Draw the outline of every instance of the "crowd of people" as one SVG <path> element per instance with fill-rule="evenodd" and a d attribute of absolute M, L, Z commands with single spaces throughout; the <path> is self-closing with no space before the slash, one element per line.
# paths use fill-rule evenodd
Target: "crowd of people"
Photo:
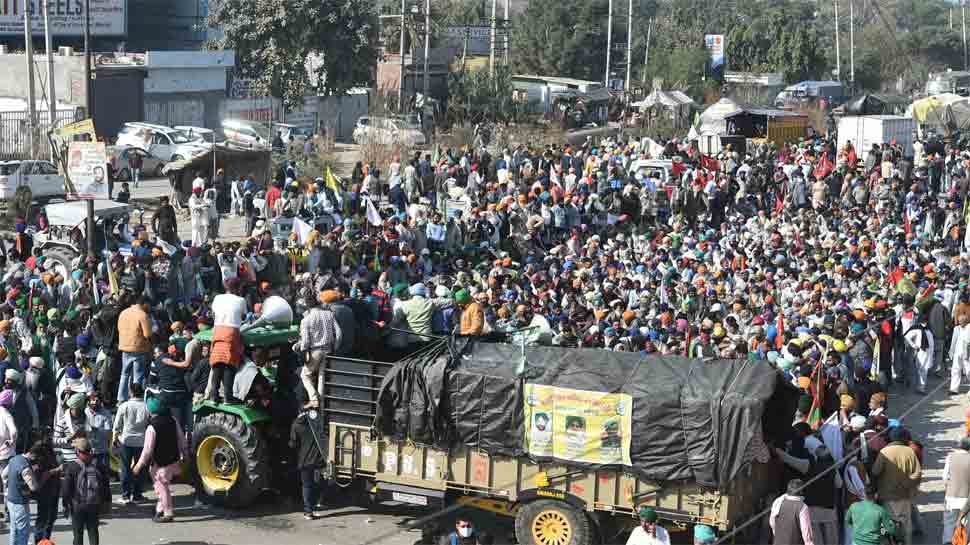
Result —
<path fill-rule="evenodd" d="M 108 452 L 119 452 L 123 503 L 142 501 L 142 473 L 149 472 L 157 495 L 156 522 L 173 521 L 170 484 L 191 451 L 192 403 L 204 399 L 272 408 L 274 386 L 262 377 L 267 354 L 242 347 L 240 328 L 274 295 L 290 303 L 300 325 L 297 412 L 319 408 L 325 358 L 337 354 L 371 357 L 403 354 L 431 338 L 453 334 L 509 342 L 686 356 L 711 361 L 740 357 L 772 368 L 802 394 L 789 442 L 765 450 L 789 468 L 788 491 L 773 503 L 769 520 L 775 543 L 874 544 L 887 534 L 906 544 L 922 529 L 915 503 L 921 477 L 922 445 L 890 409 L 892 396 L 907 390 L 924 395 L 943 374 L 951 395 L 970 377 L 970 232 L 967 226 L 970 153 L 935 142 L 916 142 L 912 151 L 891 143 L 862 152 L 817 136 L 779 147 L 768 143 L 706 157 L 688 142 L 619 139 L 508 149 L 447 149 L 377 165 L 359 164 L 344 184 L 330 174 L 312 181 L 286 166 L 263 188 L 258 180 L 195 179 L 190 200 L 191 241 L 178 238 L 176 210 L 164 198 L 150 225 L 119 225 L 131 252 L 110 246 L 105 257 L 83 254 L 65 267 L 34 248 L 24 220 L 18 219 L 14 244 L 1 256 L 3 303 L 0 307 L 0 368 L 6 383 L 0 398 L 0 466 L 5 467 L 6 514 L 13 545 L 48 539 L 63 500 L 74 527 L 75 543 L 98 542 L 98 516 L 107 500 Z M 970 494 L 970 439 L 948 458 L 944 544 L 949 542 Z M 227 213 L 248 216 L 245 240 L 220 240 L 217 221 Z M 644 513 L 630 544 L 666 542 L 655 514 Z M 305 515 L 312 519 L 318 493 L 312 471 L 301 472 Z M 301 468 L 312 468 L 321 458 L 300 448 Z M 299 446 L 304 422 L 296 419 L 291 439 Z M 36 524 L 25 505 L 37 502 Z M 211 328 L 211 343 L 194 336 Z"/>

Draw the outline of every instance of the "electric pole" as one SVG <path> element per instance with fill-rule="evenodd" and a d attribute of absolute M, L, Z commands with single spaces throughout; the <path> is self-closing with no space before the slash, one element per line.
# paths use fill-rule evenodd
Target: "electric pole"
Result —
<path fill-rule="evenodd" d="M 835 36 L 836 58 L 836 72 L 837 74 L 836 79 L 841 82 L 841 67 L 840 48 L 839 25 L 839 7 L 838 0 L 834 0 L 835 20 Z"/>
<path fill-rule="evenodd" d="M 627 94 L 627 101 L 629 102 L 630 85 L 632 61 L 632 32 L 633 24 L 632 26 L 633 12 L 633 0 L 629 0 L 628 7 L 628 25 L 627 46 L 626 75 L 624 89 Z"/>
<path fill-rule="evenodd" d="M 494 70 L 497 40 L 497 0 L 492 0 L 490 37 L 489 71 L 490 77 L 494 77 Z"/>
<path fill-rule="evenodd" d="M 961 0 L 961 13 L 962 35 L 963 46 L 964 66 L 965 70 L 967 69 L 968 65 L 967 31 L 966 28 L 966 0 Z"/>
<path fill-rule="evenodd" d="M 425 5 L 425 33 L 424 56 L 424 73 L 423 90 L 425 97 L 426 102 L 429 97 L 430 84 L 429 73 L 429 62 L 430 40 L 430 0 L 426 0 Z"/>
<path fill-rule="evenodd" d="M 91 72 L 90 15 L 90 0 L 85 0 L 84 11 L 84 36 L 85 58 L 85 87 L 87 111 L 88 117 L 93 119 L 93 104 Z M 95 231 L 94 200 L 88 197 L 87 202 L 87 219 L 86 232 L 88 255 L 92 256 L 96 255 L 95 240 Z"/>
<path fill-rule="evenodd" d="M 609 87 L 611 58 L 612 36 L 613 0 L 609 0 L 608 9 L 607 45 L 606 50 L 606 58 L 605 79 L 604 83 L 607 88 Z"/>
<path fill-rule="evenodd" d="M 29 158 L 34 159 L 37 153 L 37 122 L 33 54 L 32 31 L 32 17 L 30 0 L 24 0 L 24 21 L 25 43 L 25 53 L 27 64 L 28 94 L 29 136 Z"/>
<path fill-rule="evenodd" d="M 653 18 L 651 18 L 648 23 L 648 27 L 647 31 L 646 40 L 645 54 L 644 61 L 644 70 L 643 79 L 645 83 L 647 81 L 648 73 L 647 73 L 649 61 L 650 46 L 651 34 L 653 23 Z"/>
<path fill-rule="evenodd" d="M 398 96 L 398 109 L 399 113 L 404 113 L 404 97 L 405 79 L 406 75 L 405 70 L 405 44 L 406 22 L 406 0 L 401 0 L 401 29 L 399 53 L 400 57 L 400 80 Z"/>
<path fill-rule="evenodd" d="M 854 93 L 854 78 L 855 74 L 854 55 L 854 0 L 849 0 L 850 16 L 850 27 L 849 31 L 850 37 L 850 82 Z"/>
<path fill-rule="evenodd" d="M 56 127 L 56 111 L 57 113 L 54 74 L 54 65 L 49 17 L 49 4 L 50 0 L 42 0 L 45 31 L 45 46 L 47 59 L 48 77 L 49 113 L 48 131 L 53 131 Z M 55 161 L 54 150 L 51 145 L 50 150 L 51 163 Z"/>
<path fill-rule="evenodd" d="M 504 11 L 504 17 L 505 21 L 504 28 L 504 46 L 503 50 L 504 54 L 504 63 L 507 67 L 510 62 L 510 34 L 511 30 L 510 19 L 510 8 L 511 0 L 505 0 Z"/>

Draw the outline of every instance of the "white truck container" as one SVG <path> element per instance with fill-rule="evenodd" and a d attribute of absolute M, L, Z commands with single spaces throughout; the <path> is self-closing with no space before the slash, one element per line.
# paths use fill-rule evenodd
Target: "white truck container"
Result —
<path fill-rule="evenodd" d="M 841 118 L 838 125 L 838 133 L 837 144 L 840 151 L 847 142 L 851 141 L 861 161 L 873 144 L 881 145 L 895 140 L 901 146 L 905 155 L 911 157 L 913 153 L 913 142 L 916 125 L 913 119 L 905 116 L 883 115 L 870 115 L 866 116 L 849 116 Z"/>

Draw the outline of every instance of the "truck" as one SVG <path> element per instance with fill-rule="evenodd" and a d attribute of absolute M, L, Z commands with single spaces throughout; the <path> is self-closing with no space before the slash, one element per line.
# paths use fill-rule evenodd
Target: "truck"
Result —
<path fill-rule="evenodd" d="M 905 116 L 883 115 L 869 115 L 865 116 L 849 116 L 843 117 L 838 121 L 837 140 L 838 149 L 842 150 L 847 142 L 851 142 L 861 160 L 874 144 L 878 145 L 887 144 L 893 141 L 902 146 L 905 155 L 911 157 L 913 153 L 913 142 L 916 125 L 913 119 Z"/>
<path fill-rule="evenodd" d="M 816 106 L 824 102 L 827 109 L 836 106 L 844 101 L 844 90 L 840 81 L 816 81 L 808 80 L 791 85 L 779 92 L 774 101 L 774 105 L 779 108 L 795 108 L 803 106 Z"/>
<path fill-rule="evenodd" d="M 636 524 L 636 511 L 645 506 L 653 507 L 671 528 L 687 529 L 692 524 L 706 524 L 728 532 L 764 508 L 775 496 L 782 479 L 778 460 L 753 454 L 757 440 L 746 444 L 747 432 L 730 428 L 732 397 L 754 406 L 757 425 L 792 411 L 793 395 L 766 367 L 755 369 L 742 361 L 718 362 L 726 390 L 712 413 L 710 399 L 676 377 L 689 368 L 695 381 L 705 383 L 717 366 L 704 368 L 684 358 L 660 358 L 642 363 L 659 376 L 657 382 L 640 390 L 619 385 L 638 374 L 637 354 L 620 363 L 607 351 L 557 348 L 518 348 L 511 345 L 447 340 L 417 355 L 392 364 L 336 357 L 330 359 L 321 409 L 328 427 L 326 478 L 368 502 L 395 501 L 433 510 L 478 509 L 509 520 L 519 544 L 527 545 L 585 545 L 613 541 Z M 735 459 L 737 471 L 714 484 L 706 475 L 693 479 L 687 465 L 731 465 L 731 452 L 736 446 L 746 460 Z M 559 396 L 569 403 L 609 408 L 616 401 L 616 411 L 599 422 L 585 406 L 580 417 L 559 405 L 549 410 L 541 401 Z M 566 442 L 545 453 L 536 443 L 566 426 Z M 603 393 L 588 373 L 593 369 L 618 369 Z M 670 428 L 654 429 L 644 413 L 657 417 L 670 409 Z M 695 433 L 699 442 L 717 436 L 725 443 L 717 453 L 694 442 Z M 591 458 L 575 451 L 573 441 L 580 436 L 593 445 Z M 756 542 L 760 525 L 751 525 L 739 542 Z M 664 452 L 656 462 L 659 471 L 644 471 L 645 460 Z M 791 426 L 788 417 L 763 427 L 778 431 Z M 423 525 L 427 543 L 438 530 L 433 522 Z M 633 458 L 620 461 L 622 448 L 632 448 Z M 691 446 L 682 451 L 679 436 L 690 437 Z M 632 399 L 624 399 L 618 391 L 632 391 Z M 599 460 L 607 451 L 620 457 Z M 517 443 L 523 431 L 528 442 Z M 438 429 L 429 434 L 422 426 Z M 657 478 L 664 473 L 676 478 Z"/>
<path fill-rule="evenodd" d="M 952 93 L 962 96 L 966 96 L 970 95 L 970 71 L 960 71 L 946 70 L 948 71 L 931 74 L 930 75 L 925 86 L 926 95 L 931 96 L 946 93 Z"/>

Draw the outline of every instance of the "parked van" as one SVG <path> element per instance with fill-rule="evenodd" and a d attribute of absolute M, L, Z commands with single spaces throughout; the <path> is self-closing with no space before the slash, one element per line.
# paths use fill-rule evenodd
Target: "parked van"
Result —
<path fill-rule="evenodd" d="M 378 142 L 382 144 L 390 144 L 400 142 L 410 146 L 421 146 L 426 144 L 426 139 L 419 126 L 404 119 L 385 117 L 362 116 L 358 119 L 356 127 L 353 133 L 353 139 L 355 143 L 360 144 L 367 142 Z"/>

